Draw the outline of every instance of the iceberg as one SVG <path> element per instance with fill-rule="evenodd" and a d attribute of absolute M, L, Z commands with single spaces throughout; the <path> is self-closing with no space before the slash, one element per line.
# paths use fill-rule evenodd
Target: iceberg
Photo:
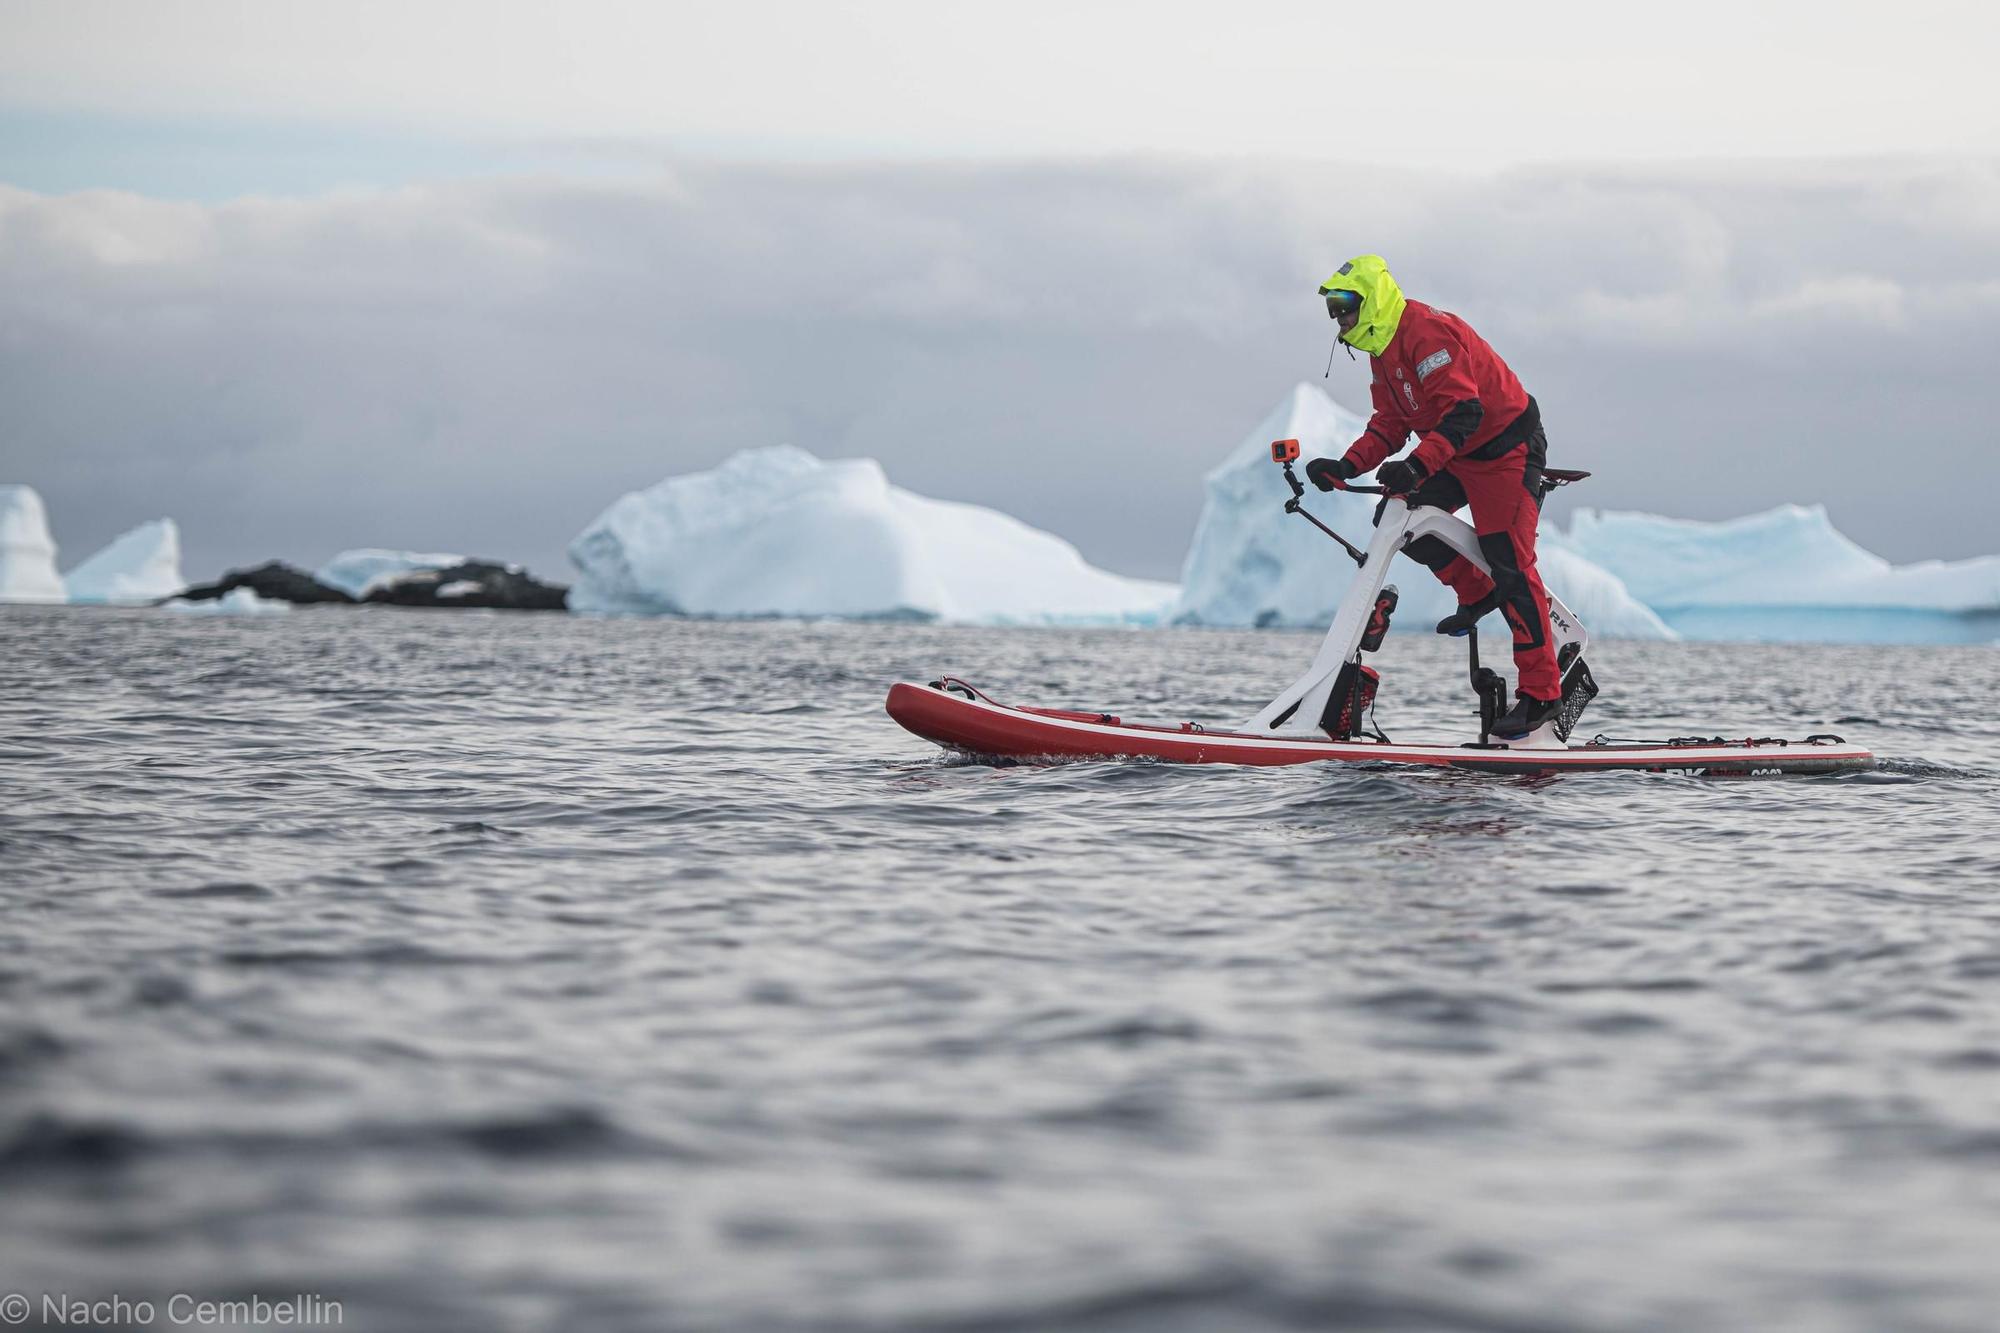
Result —
<path fill-rule="evenodd" d="M 357 601 L 364 600 L 371 590 L 389 586 L 400 579 L 415 574 L 428 574 L 464 563 L 467 557 L 457 554 L 409 552 L 372 548 L 363 548 L 340 552 L 314 573 L 313 577 L 321 584 L 341 590 Z"/>
<path fill-rule="evenodd" d="M 1577 511 L 1564 544 L 1577 554 L 1615 573 L 1672 625 L 1694 637 L 1753 640 L 1936 643 L 1987 643 L 2000 628 L 2000 556 L 1895 566 L 1837 531 L 1823 506 L 1793 505 L 1725 521 L 1695 521 L 1631 512 Z"/>
<path fill-rule="evenodd" d="M 66 590 L 55 566 L 56 548 L 51 536 L 42 499 L 33 488 L 23 485 L 0 485 L 0 602 L 35 603 L 60 603 L 66 601 Z"/>
<path fill-rule="evenodd" d="M 1123 577 L 1090 566 L 1070 543 L 989 508 L 928 498 L 891 485 L 879 463 L 868 459 L 825 461 L 800 448 L 782 445 L 742 451 L 710 471 L 678 476 L 618 499 L 574 539 L 568 551 L 581 576 L 569 595 L 570 609 L 589 612 L 724 617 L 787 616 L 914 619 L 987 624 L 1159 624 L 1177 592 L 1172 584 Z"/>
<path fill-rule="evenodd" d="M 178 530 L 172 519 L 157 519 L 127 532 L 63 576 L 69 599 L 72 603 L 151 603 L 176 594 L 187 585 L 181 574 Z"/>
<path fill-rule="evenodd" d="M 1280 469 L 1271 461 L 1269 446 L 1274 439 L 1297 438 L 1306 457 L 1340 455 L 1365 429 L 1366 419 L 1338 405 L 1314 384 L 1300 383 L 1206 476 L 1207 498 L 1183 569 L 1182 590 L 1172 618 L 1183 623 L 1224 626 L 1324 626 L 1329 622 L 1355 568 L 1325 535 L 1282 509 L 1290 494 Z M 1537 547 L 1544 583 L 1576 613 L 1594 636 L 1663 639 L 1677 636 L 1619 577 L 1545 528 Z M 1389 576 L 1400 591 L 1398 626 L 1427 628 L 1455 608 L 1455 597 L 1425 567 L 1402 560 Z M 1318 517 L 1360 545 L 1372 526 L 1375 496 L 1309 491 L 1309 505 Z"/>

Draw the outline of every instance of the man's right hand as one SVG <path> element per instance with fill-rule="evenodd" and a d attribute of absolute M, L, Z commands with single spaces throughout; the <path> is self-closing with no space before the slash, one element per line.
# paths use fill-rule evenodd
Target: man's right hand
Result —
<path fill-rule="evenodd" d="M 1344 458 L 1333 459 L 1325 458 L 1316 458 L 1306 463 L 1306 476 L 1320 491 L 1330 491 L 1343 488 L 1342 483 L 1353 479 L 1359 471 Z"/>

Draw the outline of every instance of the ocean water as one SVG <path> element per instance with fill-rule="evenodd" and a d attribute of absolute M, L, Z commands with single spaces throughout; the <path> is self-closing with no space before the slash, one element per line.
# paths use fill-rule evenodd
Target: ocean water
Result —
<path fill-rule="evenodd" d="M 1991 1330 L 2000 1295 L 2000 651 L 1603 643 L 1586 734 L 1846 734 L 1886 758 L 1877 774 L 1783 780 L 1598 773 L 1545 779 L 1343 768 L 995 767 L 946 758 L 881 712 L 890 681 L 959 673 L 1001 698 L 1221 723 L 1245 718 L 1309 659 L 1315 639 L 1293 633 L 996 631 L 902 625 L 704 624 L 330 608 L 259 619 L 6 607 L 0 637 L 0 1292 L 31 1299 L 30 1327 L 55 1327 L 43 1300 L 152 1302 L 165 1328 L 170 1298 L 337 1302 L 343 1328 L 663 1330 Z M 1378 720 L 1396 738 L 1460 734 L 1470 702 L 1452 644 L 1393 636 Z"/>

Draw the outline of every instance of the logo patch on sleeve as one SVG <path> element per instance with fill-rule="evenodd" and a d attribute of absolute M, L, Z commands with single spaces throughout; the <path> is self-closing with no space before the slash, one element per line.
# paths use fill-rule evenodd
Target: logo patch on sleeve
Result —
<path fill-rule="evenodd" d="M 1451 360 L 1449 349 L 1440 349 L 1420 361 L 1416 369 L 1418 379 L 1421 383 L 1431 374 L 1449 364 Z"/>

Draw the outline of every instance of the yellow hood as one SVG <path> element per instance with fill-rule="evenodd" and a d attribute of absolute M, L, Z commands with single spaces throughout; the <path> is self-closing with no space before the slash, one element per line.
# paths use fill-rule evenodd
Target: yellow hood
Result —
<path fill-rule="evenodd" d="M 1379 255 L 1363 255 L 1348 261 L 1319 288 L 1322 297 L 1338 289 L 1358 293 L 1362 301 L 1356 327 L 1340 335 L 1342 340 L 1372 356 L 1380 356 L 1393 338 L 1406 305 L 1406 299 Z"/>

